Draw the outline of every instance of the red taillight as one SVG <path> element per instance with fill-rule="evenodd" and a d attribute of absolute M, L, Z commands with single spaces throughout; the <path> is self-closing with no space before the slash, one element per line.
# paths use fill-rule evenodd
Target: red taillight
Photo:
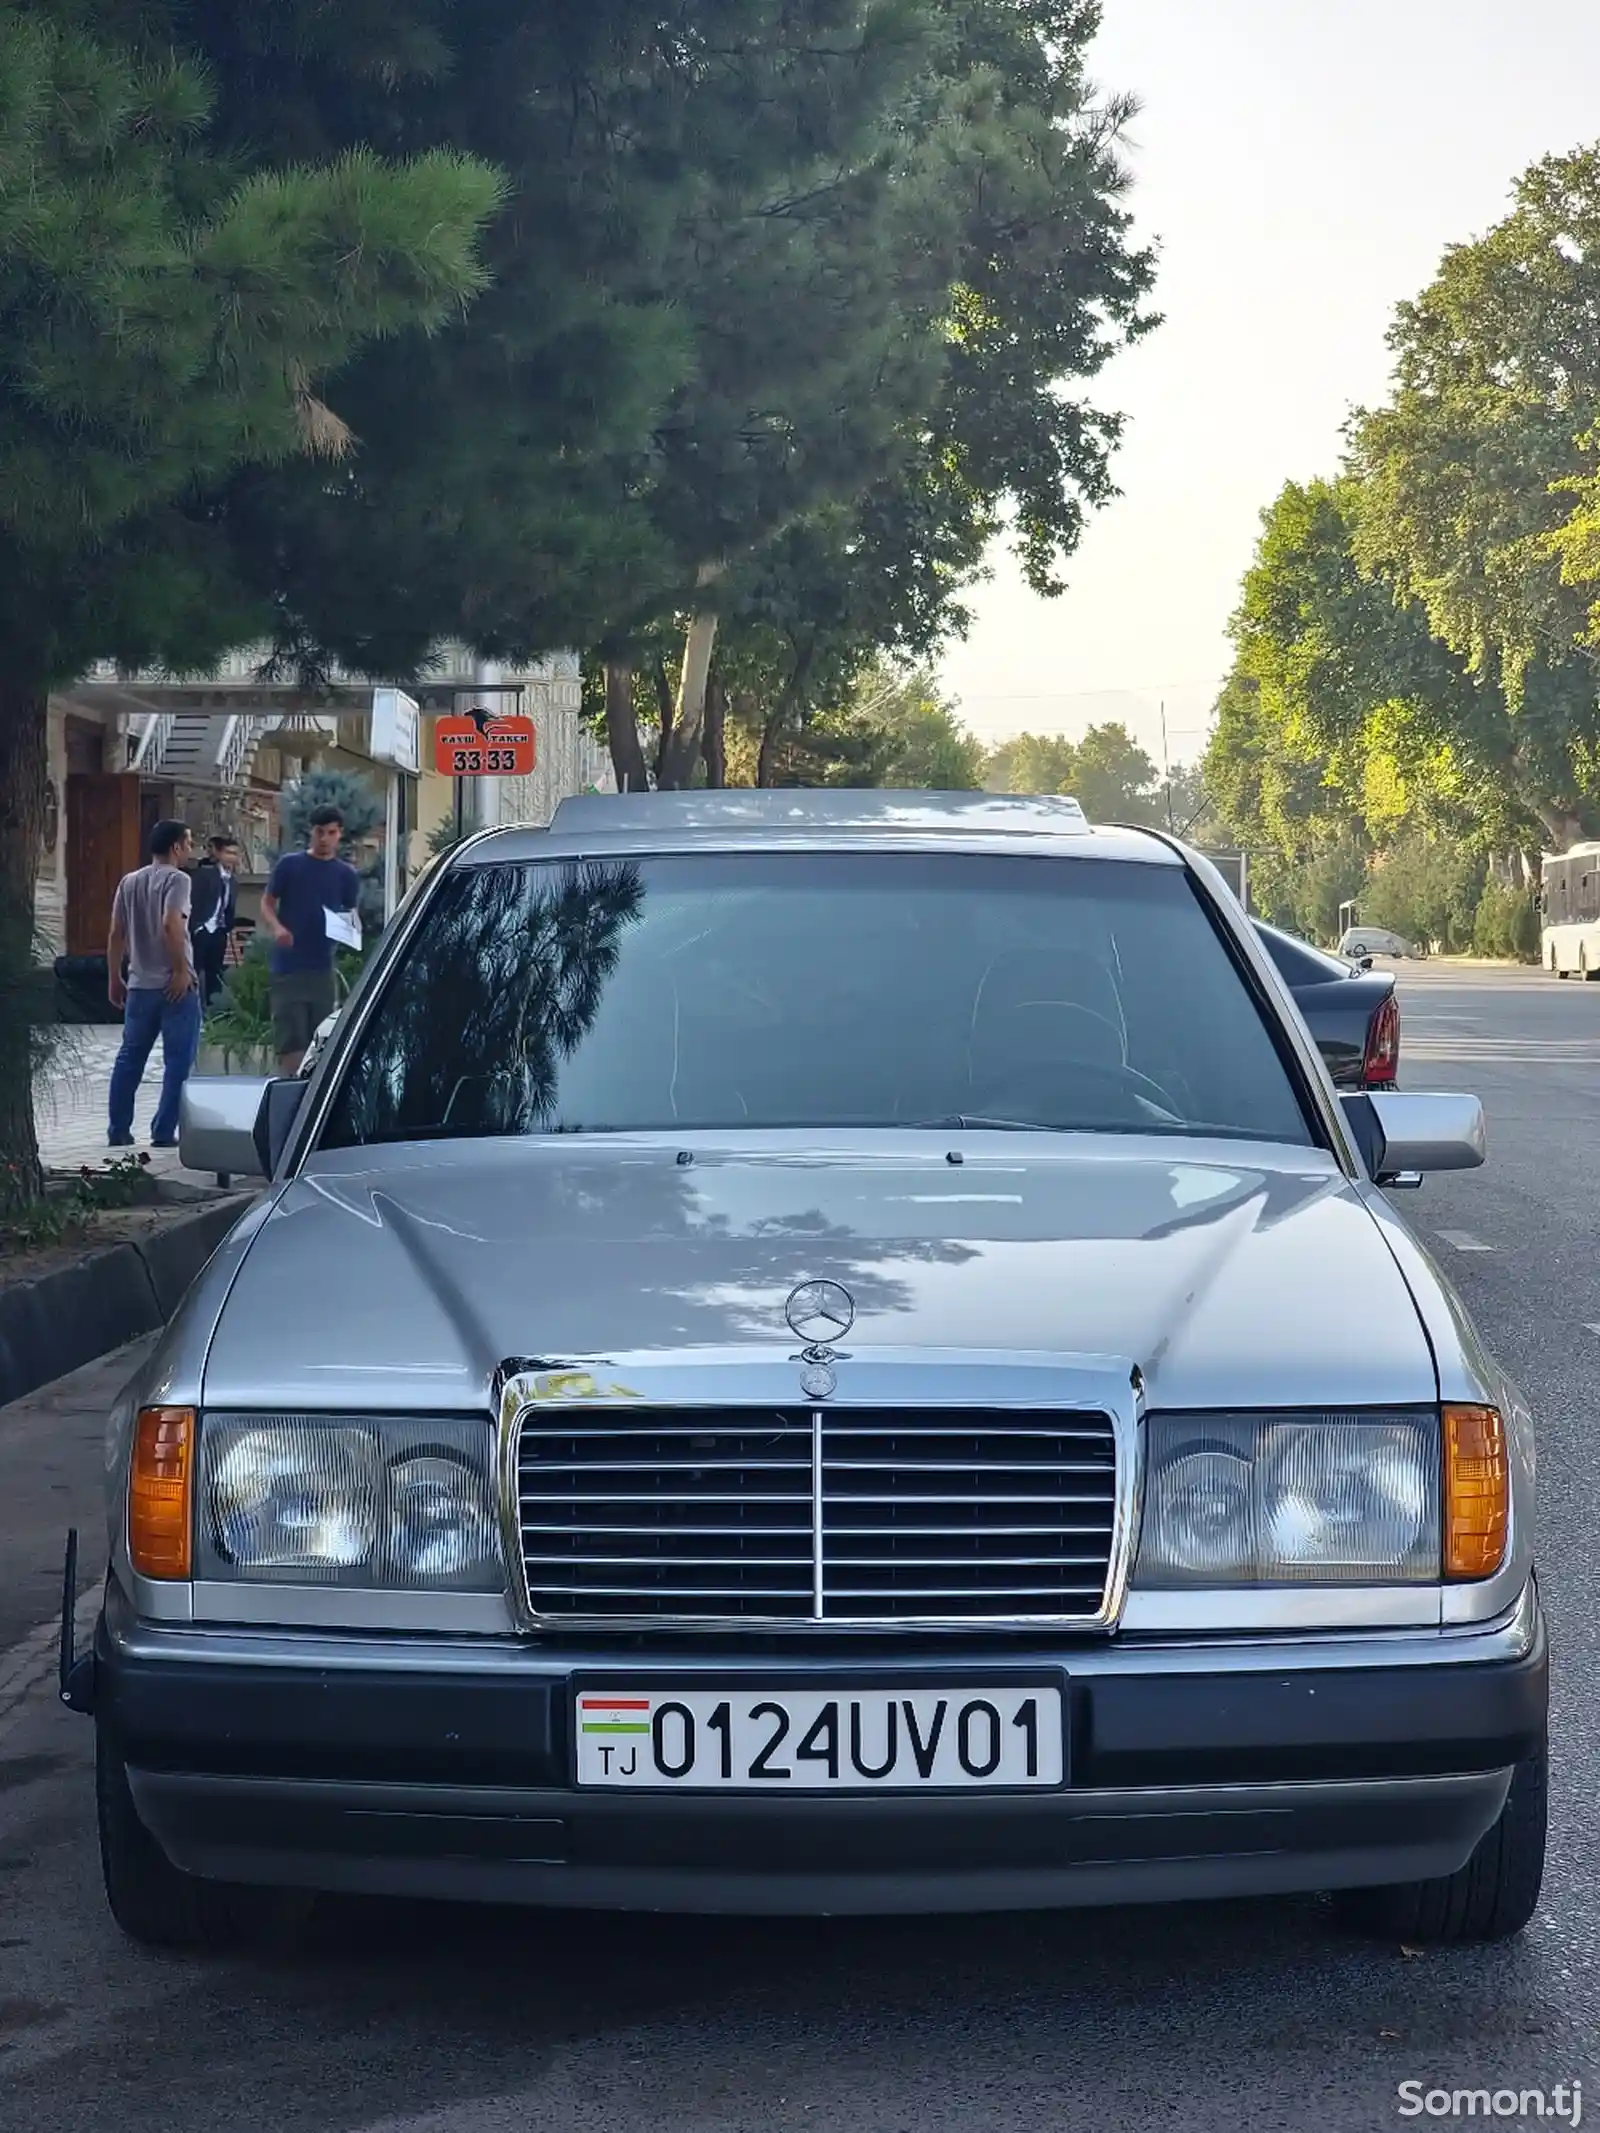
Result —
<path fill-rule="evenodd" d="M 1363 1084 L 1369 1087 L 1390 1085 L 1397 1080 L 1400 1034 L 1400 1015 L 1398 1000 L 1392 993 L 1380 1006 L 1370 1023 L 1362 1073 Z"/>

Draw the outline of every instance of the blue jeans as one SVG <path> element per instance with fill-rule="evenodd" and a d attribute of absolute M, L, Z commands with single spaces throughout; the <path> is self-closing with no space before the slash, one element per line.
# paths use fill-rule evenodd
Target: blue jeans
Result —
<path fill-rule="evenodd" d="M 113 1142 L 132 1134 L 135 1100 L 148 1060 L 159 1036 L 163 1049 L 163 1091 L 150 1130 L 154 1142 L 170 1142 L 177 1138 L 182 1088 L 194 1065 L 201 1035 L 202 1010 L 199 989 L 193 988 L 179 1001 L 170 1001 L 162 989 L 132 988 L 127 992 L 122 1043 L 111 1073 L 109 1099 L 109 1132 Z"/>

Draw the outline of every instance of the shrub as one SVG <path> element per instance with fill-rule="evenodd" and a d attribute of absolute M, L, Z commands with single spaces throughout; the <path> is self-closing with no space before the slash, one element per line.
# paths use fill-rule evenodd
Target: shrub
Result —
<path fill-rule="evenodd" d="M 1484 890 L 1484 868 L 1482 860 L 1450 843 L 1414 831 L 1402 838 L 1374 865 L 1360 901 L 1363 922 L 1388 928 L 1419 944 L 1437 946 L 1449 952 L 1475 947 L 1477 916 Z"/>
<path fill-rule="evenodd" d="M 80 1239 L 99 1213 L 143 1205 L 155 1200 L 157 1187 L 149 1172 L 150 1157 L 142 1151 L 135 1155 L 121 1156 L 97 1165 L 81 1165 L 76 1180 L 64 1190 L 52 1189 L 24 1199 L 14 1193 L 0 1212 L 0 1257 L 47 1249 Z"/>
<path fill-rule="evenodd" d="M 229 971 L 204 1024 L 204 1042 L 230 1060 L 276 1050 L 270 999 L 270 944 L 265 933 L 257 933 L 251 940 L 240 963 Z M 335 958 L 336 998 L 341 1005 L 361 973 L 365 956 L 359 951 L 340 949 Z"/>
<path fill-rule="evenodd" d="M 1521 961 L 1536 965 L 1540 961 L 1542 949 L 1542 921 L 1536 897 L 1530 889 L 1514 893 L 1511 926 L 1511 951 Z"/>
<path fill-rule="evenodd" d="M 270 974 L 267 937 L 258 933 L 251 941 L 240 963 L 229 971 L 205 1021 L 204 1042 L 222 1053 L 226 1059 L 272 1049 L 274 1041 L 269 998 Z"/>
<path fill-rule="evenodd" d="M 1538 910 L 1531 892 L 1491 880 L 1485 887 L 1477 909 L 1472 938 L 1473 952 L 1488 957 L 1534 962 L 1539 958 L 1541 932 Z"/>

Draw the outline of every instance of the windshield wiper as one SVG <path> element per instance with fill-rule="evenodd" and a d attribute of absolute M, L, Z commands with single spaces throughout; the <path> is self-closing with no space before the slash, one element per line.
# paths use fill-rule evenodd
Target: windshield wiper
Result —
<path fill-rule="evenodd" d="M 553 1129 L 533 1126 L 442 1123 L 438 1122 L 388 1129 L 365 1136 L 353 1144 L 360 1146 L 396 1145 L 411 1141 L 530 1139 L 545 1137 L 571 1137 L 587 1130 L 580 1127 Z"/>
<path fill-rule="evenodd" d="M 941 1130 L 945 1129 L 1061 1133 L 1078 1129 L 1034 1121 L 1027 1121 L 978 1115 L 951 1114 L 919 1122 L 913 1130 Z"/>

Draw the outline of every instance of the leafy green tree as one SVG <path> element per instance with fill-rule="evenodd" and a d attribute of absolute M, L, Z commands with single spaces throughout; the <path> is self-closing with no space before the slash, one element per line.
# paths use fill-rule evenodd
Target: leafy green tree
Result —
<path fill-rule="evenodd" d="M 1237 665 L 1219 697 L 1212 734 L 1202 762 L 1202 776 L 1219 836 L 1249 855 L 1253 902 L 1264 917 L 1291 930 L 1305 931 L 1308 903 L 1313 932 L 1326 935 L 1319 916 L 1327 900 L 1320 888 L 1306 892 L 1314 870 L 1328 853 L 1363 844 L 1361 821 L 1345 795 L 1329 781 L 1326 759 L 1274 714 L 1257 681 Z M 1328 860 L 1328 870 L 1337 878 L 1348 878 L 1344 859 Z"/>
<path fill-rule="evenodd" d="M 985 779 L 986 788 L 1001 792 L 1051 794 L 1070 792 L 1077 760 L 1075 745 L 1063 736 L 1023 734 L 996 745 L 989 755 Z"/>
<path fill-rule="evenodd" d="M 894 747 L 882 781 L 887 786 L 934 791 L 969 791 L 981 789 L 984 766 L 983 746 L 961 723 L 955 710 L 941 696 L 930 672 L 923 670 L 896 684 L 874 686 L 879 678 L 871 675 L 867 686 L 873 691 L 860 706 L 863 716 L 882 726 Z"/>
<path fill-rule="evenodd" d="M 1177 835 L 1197 844 L 1203 844 L 1215 834 L 1217 827 L 1211 802 L 1205 786 L 1203 763 L 1174 764 L 1162 782 L 1157 798 L 1157 823 L 1170 827 Z"/>
<path fill-rule="evenodd" d="M 1067 0 L 981 0 L 969 9 L 932 9 L 927 63 L 890 119 L 875 184 L 849 201 L 841 235 L 830 199 L 821 287 L 851 291 L 845 311 L 809 304 L 804 319 L 751 289 L 750 317 L 772 316 L 784 351 L 801 355 L 791 406 L 795 464 L 764 500 L 751 491 L 744 464 L 696 451 L 698 477 L 711 480 L 728 537 L 717 554 L 673 542 L 696 573 L 671 743 L 663 753 L 663 781 L 680 783 L 691 773 L 728 553 L 752 552 L 767 523 L 781 535 L 804 494 L 813 506 L 869 498 L 943 501 L 945 540 L 969 545 L 1009 517 L 1026 575 L 1041 593 L 1061 590 L 1060 567 L 1076 547 L 1088 511 L 1114 493 L 1107 465 L 1120 425 L 1064 390 L 1066 382 L 1095 374 L 1115 349 L 1153 324 L 1141 311 L 1152 263 L 1129 247 L 1115 144 L 1127 107 L 1097 104 L 1084 77 L 1083 50 L 1098 24 L 1098 8 Z M 767 340 L 757 339 L 751 372 L 773 383 L 783 376 Z M 749 423 L 742 392 L 729 392 L 724 413 Z M 728 306 L 716 304 L 719 350 L 729 345 Z M 786 284 L 798 255 L 792 235 L 783 252 Z M 744 488 L 745 503 L 730 515 L 726 499 Z M 838 340 L 835 370 L 818 356 Z"/>
<path fill-rule="evenodd" d="M 1599 791 L 1600 709 L 1594 647 L 1586 646 L 1585 511 L 1573 511 L 1569 486 L 1590 471 L 1583 447 L 1600 404 L 1600 148 L 1542 159 L 1518 180 L 1512 212 L 1481 239 L 1449 248 L 1430 287 L 1399 311 L 1390 339 L 1397 360 L 1395 392 L 1356 425 L 1354 462 L 1364 493 L 1357 551 L 1365 568 L 1385 575 L 1403 599 L 1419 603 L 1434 634 L 1468 669 L 1499 687 L 1514 736 L 1512 755 L 1521 794 L 1560 845 L 1592 826 Z"/>
<path fill-rule="evenodd" d="M 511 203 L 490 234 L 493 290 L 439 345 L 378 350 L 341 379 L 341 406 L 363 443 L 346 483 L 240 482 L 226 513 L 246 571 L 278 592 L 287 648 L 371 670 L 413 671 L 441 636 L 463 636 L 488 657 L 520 656 L 562 642 L 602 646 L 692 602 L 730 557 L 821 495 L 863 433 L 851 408 L 872 398 L 866 365 L 875 351 L 888 373 L 887 407 L 916 366 L 913 346 L 878 346 L 887 216 L 910 212 L 887 166 L 890 123 L 925 61 L 931 0 L 667 0 L 600 0 L 581 9 L 471 0 L 446 12 L 427 0 L 406 0 L 386 19 L 288 0 L 313 59 L 289 39 L 239 44 L 231 10 L 197 0 L 190 11 L 216 64 L 250 86 L 256 110 L 291 135 L 456 144 L 488 156 L 509 175 Z M 821 403 L 849 382 L 828 434 Z M 937 279 L 905 255 L 905 282 Z"/>
<path fill-rule="evenodd" d="M 1476 912 L 1468 945 L 1481 956 L 1537 963 L 1540 955 L 1540 918 L 1531 892 L 1496 880 L 1486 882 Z"/>
<path fill-rule="evenodd" d="M 1147 753 L 1138 746 L 1121 722 L 1112 722 L 1090 727 L 1076 746 L 1072 790 L 1091 821 L 1157 823 L 1165 815 L 1159 792 L 1159 772 Z"/>
<path fill-rule="evenodd" d="M 1358 557 L 1366 493 L 1361 483 L 1349 475 L 1334 483 L 1288 484 L 1269 509 L 1232 626 L 1241 672 L 1257 685 L 1260 717 L 1277 726 L 1287 744 L 1323 767 L 1323 780 L 1363 822 L 1374 842 L 1385 843 L 1408 824 L 1463 831 L 1503 850 L 1538 838 L 1529 772 L 1503 691 L 1490 677 L 1475 673 L 1432 633 L 1420 603 L 1398 600 L 1390 584 L 1364 567 Z"/>
<path fill-rule="evenodd" d="M 1286 918 L 1291 930 L 1329 946 L 1336 942 L 1341 933 L 1340 914 L 1346 902 L 1360 898 L 1368 880 L 1369 852 L 1359 832 L 1348 825 L 1332 837 L 1318 843 L 1296 869 L 1290 882 Z"/>
<path fill-rule="evenodd" d="M 217 111 L 205 71 L 172 45 L 167 19 L 119 5 L 102 17 L 66 5 L 0 5 L 0 591 L 0 969 L 15 974 L 28 963 L 44 797 L 47 691 L 100 659 L 193 666 L 256 632 L 269 616 L 216 571 L 217 530 L 190 500 L 243 465 L 317 457 L 325 481 L 351 441 L 321 382 L 368 341 L 439 323 L 483 285 L 477 242 L 501 192 L 489 168 L 446 150 L 387 164 L 366 148 L 269 169 L 217 150 Z M 0 1177 L 25 1194 L 38 1189 L 27 1017 L 0 1022 Z"/>
<path fill-rule="evenodd" d="M 1091 820 L 1156 823 L 1166 818 L 1157 767 L 1118 721 L 1090 727 L 1076 744 L 1063 736 L 1022 735 L 999 745 L 990 753 L 985 781 L 991 790 L 1067 794 L 1077 798 Z"/>
<path fill-rule="evenodd" d="M 963 727 L 927 669 L 902 670 L 881 656 L 865 668 L 841 703 L 817 708 L 774 754 L 768 781 L 779 784 L 872 786 L 939 791 L 980 790 L 985 761 L 982 745 Z"/>
<path fill-rule="evenodd" d="M 451 140 L 508 169 L 513 203 L 492 236 L 495 288 L 438 347 L 380 350 L 340 380 L 340 404 L 363 446 L 339 484 L 260 476 L 234 485 L 225 515 L 250 579 L 272 587 L 285 647 L 313 665 L 330 654 L 363 671 L 410 672 L 439 636 L 462 636 L 491 658 L 577 642 L 613 666 L 609 724 L 619 781 L 682 783 L 711 770 L 704 731 L 717 631 L 737 618 L 745 570 L 801 520 L 871 498 L 939 494 L 959 538 L 1010 503 L 1028 570 L 1044 583 L 1075 545 L 1085 514 L 1107 495 L 1116 424 L 1070 390 L 1141 330 L 1152 262 L 1130 243 L 1115 143 L 1125 107 L 1096 100 L 1082 64 L 1098 12 L 1081 0 L 818 0 L 673 0 L 540 9 L 476 0 L 445 15 L 410 0 L 386 21 L 285 0 L 301 38 L 238 46 L 229 21 L 206 44 L 286 135 L 334 139 Z M 628 674 L 641 640 L 667 615 L 684 631 L 653 773 L 629 713 L 654 706 Z M 218 25 L 224 11 L 195 2 L 191 16 Z"/>
<path fill-rule="evenodd" d="M 1398 839 L 1390 849 L 1376 857 L 1360 896 L 1362 920 L 1396 931 L 1406 938 L 1450 952 L 1463 952 L 1472 946 L 1476 914 L 1485 891 L 1486 867 L 1482 855 L 1471 852 L 1462 841 L 1413 829 Z"/>
<path fill-rule="evenodd" d="M 879 485 L 850 505 L 829 506 L 788 528 L 735 577 L 715 671 L 716 695 L 740 728 L 758 737 L 752 782 L 765 785 L 794 772 L 781 767 L 817 720 L 836 720 L 848 711 L 852 690 L 887 662 L 919 662 L 969 621 L 961 591 L 977 570 L 994 524 L 988 513 L 938 469 L 924 469 Z"/>

